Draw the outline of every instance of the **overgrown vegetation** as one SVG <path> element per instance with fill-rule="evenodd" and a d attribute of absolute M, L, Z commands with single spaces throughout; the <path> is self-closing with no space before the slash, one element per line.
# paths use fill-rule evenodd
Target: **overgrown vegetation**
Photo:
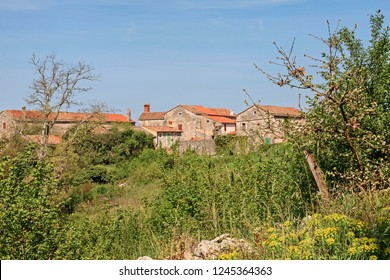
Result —
<path fill-rule="evenodd" d="M 309 108 L 306 117 L 306 124 L 294 135 L 295 141 L 302 149 L 308 149 L 314 152 L 321 166 L 327 173 L 329 182 L 333 188 L 355 188 L 361 190 L 366 190 L 376 188 L 388 188 L 389 184 L 390 122 L 390 50 L 389 27 L 384 25 L 384 17 L 379 11 L 370 17 L 371 29 L 371 36 L 368 47 L 364 46 L 363 41 L 356 37 L 356 26 L 353 30 L 338 25 L 333 32 L 328 22 L 328 36 L 324 38 L 315 36 L 326 48 L 320 57 L 306 55 L 312 65 L 307 68 L 300 65 L 293 53 L 293 45 L 288 53 L 275 43 L 279 54 L 278 61 L 284 72 L 273 76 L 260 69 L 274 84 L 310 91 L 314 96 L 308 99 Z"/>
<path fill-rule="evenodd" d="M 0 184 L 0 259 L 134 259 L 144 255 L 160 259 L 182 259 L 185 251 L 202 239 L 211 239 L 224 233 L 247 240 L 253 249 L 249 252 L 233 252 L 221 255 L 221 259 L 390 259 L 389 128 L 389 50 L 388 27 L 383 26 L 383 16 L 378 13 L 371 17 L 372 38 L 367 48 L 356 38 L 354 31 L 344 28 L 329 34 L 329 38 L 321 40 L 329 47 L 330 53 L 322 55 L 319 75 L 324 82 L 314 84 L 315 75 L 309 76 L 291 55 L 279 48 L 287 73 L 271 79 L 280 85 L 290 85 L 308 89 L 317 93 L 309 102 L 307 121 L 303 130 L 289 130 L 289 142 L 270 145 L 259 144 L 254 150 L 243 139 L 231 136 L 216 138 L 218 153 L 212 156 L 196 154 L 190 151 L 181 154 L 153 148 L 152 138 L 140 132 L 119 127 L 98 135 L 81 127 L 65 136 L 61 145 L 50 148 L 43 160 L 39 148 L 30 145 L 19 137 L 1 143 Z M 329 201 L 322 200 L 303 153 L 303 149 L 311 149 L 326 175 L 331 197 Z"/>

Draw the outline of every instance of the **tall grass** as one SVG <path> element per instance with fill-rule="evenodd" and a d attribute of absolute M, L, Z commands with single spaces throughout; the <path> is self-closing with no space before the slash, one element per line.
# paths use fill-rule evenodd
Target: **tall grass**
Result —
<path fill-rule="evenodd" d="M 57 254 L 57 258 L 78 259 L 133 259 L 146 254 L 154 258 L 182 258 L 183 250 L 188 249 L 202 239 L 212 239 L 223 233 L 229 233 L 235 237 L 247 239 L 253 246 L 254 254 L 240 255 L 234 254 L 235 258 L 300 259 L 353 259 L 388 258 L 389 236 L 389 192 L 338 196 L 326 205 L 317 200 L 316 189 L 303 156 L 287 144 L 263 146 L 257 153 L 237 155 L 200 156 L 191 152 L 180 154 L 169 154 L 161 150 L 145 150 L 139 157 L 108 167 L 114 182 L 108 184 L 96 185 L 87 191 L 90 201 L 70 216 Z M 360 230 L 355 225 L 362 225 Z"/>

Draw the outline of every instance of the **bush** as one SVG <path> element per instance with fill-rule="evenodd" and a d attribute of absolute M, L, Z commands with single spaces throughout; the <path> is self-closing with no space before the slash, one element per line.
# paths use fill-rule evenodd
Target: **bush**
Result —
<path fill-rule="evenodd" d="M 51 259 L 54 255 L 58 245 L 57 238 L 62 228 L 62 221 L 60 213 L 60 205 L 57 196 L 57 186 L 56 182 L 51 176 L 52 167 L 43 161 L 37 161 L 32 157 L 33 149 L 29 148 L 15 158 L 11 159 L 6 157 L 1 160 L 0 169 L 0 259 Z"/>

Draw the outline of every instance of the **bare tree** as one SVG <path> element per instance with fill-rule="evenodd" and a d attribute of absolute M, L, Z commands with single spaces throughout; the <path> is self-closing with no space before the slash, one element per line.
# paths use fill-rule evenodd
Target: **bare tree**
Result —
<path fill-rule="evenodd" d="M 86 87 L 80 84 L 85 81 L 93 81 L 99 79 L 98 75 L 93 74 L 94 69 L 89 65 L 83 62 L 79 62 L 74 65 L 67 65 L 62 61 L 57 59 L 54 54 L 48 55 L 41 59 L 34 54 L 31 59 L 31 63 L 35 69 L 37 77 L 33 81 L 31 86 L 32 92 L 26 99 L 27 103 L 38 108 L 42 112 L 41 149 L 38 156 L 43 159 L 47 154 L 48 141 L 51 130 L 57 121 L 60 113 L 63 109 L 71 106 L 80 105 L 75 99 L 76 94 L 89 91 L 92 87 Z"/>

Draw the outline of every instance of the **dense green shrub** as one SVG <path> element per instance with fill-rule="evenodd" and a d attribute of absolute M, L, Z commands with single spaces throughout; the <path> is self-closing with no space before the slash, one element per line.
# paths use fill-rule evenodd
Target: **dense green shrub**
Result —
<path fill-rule="evenodd" d="M 76 139 L 69 137 L 72 135 L 71 131 L 64 135 L 64 139 L 68 140 L 72 139 L 72 149 L 79 155 L 83 157 L 80 162 L 84 167 L 88 165 L 107 164 L 114 164 L 134 157 L 138 155 L 146 148 L 153 148 L 153 139 L 151 136 L 139 131 L 136 131 L 130 128 L 124 129 L 120 129 L 115 127 L 105 133 L 96 134 L 89 132 L 80 132 L 80 137 Z M 84 156 L 88 154 L 88 158 Z"/>
<path fill-rule="evenodd" d="M 257 150 L 261 144 L 259 143 L 251 143 L 249 142 L 247 137 L 232 135 L 219 135 L 215 137 L 214 141 L 216 146 L 216 150 L 218 154 L 225 154 L 229 155 L 238 154 L 244 154 L 249 152 L 249 151 L 253 152 Z"/>
<path fill-rule="evenodd" d="M 58 189 L 56 182 L 52 177 L 52 170 L 51 166 L 43 161 L 38 161 L 33 158 L 33 149 L 30 148 L 13 159 L 6 157 L 2 158 L 0 166 L 0 259 L 52 259 L 58 245 L 57 237 L 61 231 L 63 221 L 60 214 L 60 207 L 57 196 Z"/>

